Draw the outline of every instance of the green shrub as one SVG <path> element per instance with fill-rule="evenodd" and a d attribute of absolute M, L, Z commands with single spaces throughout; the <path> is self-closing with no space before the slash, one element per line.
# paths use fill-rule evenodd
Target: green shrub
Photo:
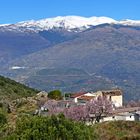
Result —
<path fill-rule="evenodd" d="M 4 113 L 0 112 L 0 126 L 6 123 L 7 121 L 6 115 Z"/>
<path fill-rule="evenodd" d="M 52 90 L 54 91 L 50 91 L 48 94 L 48 96 L 50 99 L 61 100 L 62 99 L 62 95 L 61 91 L 57 90 Z"/>
<path fill-rule="evenodd" d="M 95 140 L 93 139 L 97 136 L 93 133 L 93 129 L 91 127 L 84 125 L 86 124 L 74 122 L 63 117 L 65 116 L 62 115 L 58 115 L 60 116 L 42 117 L 35 116 L 33 117 L 28 117 L 30 116 L 25 117 L 25 116 L 18 120 L 16 125 L 16 129 L 14 133 L 7 137 L 10 139 L 10 138 L 12 139 L 13 138 L 18 140 L 20 137 L 20 140 Z"/>

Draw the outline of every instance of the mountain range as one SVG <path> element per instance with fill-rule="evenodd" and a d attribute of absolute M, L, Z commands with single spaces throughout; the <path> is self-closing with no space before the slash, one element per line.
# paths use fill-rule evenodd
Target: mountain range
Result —
<path fill-rule="evenodd" d="M 140 20 L 131 20 L 127 19 L 118 21 L 108 17 L 89 17 L 71 16 L 58 16 L 58 17 L 43 19 L 37 21 L 33 20 L 25 21 L 14 24 L 4 24 L 0 25 L 0 26 L 3 30 L 16 31 L 25 31 L 29 30 L 35 32 L 41 31 L 44 30 L 49 30 L 55 28 L 60 28 L 65 29 L 69 31 L 72 31 L 74 29 L 75 32 L 77 28 L 78 31 L 82 31 L 87 29 L 91 27 L 92 26 L 96 26 L 102 24 L 108 23 L 109 24 L 116 24 L 127 25 L 136 26 L 140 26 Z"/>
<path fill-rule="evenodd" d="M 116 88 L 123 89 L 125 100 L 132 100 L 130 99 L 138 100 L 140 93 L 140 43 L 140 21 L 130 20 L 123 20 L 119 21 L 106 17 L 92 17 L 88 18 L 76 16 L 66 16 L 64 17 L 59 17 L 44 19 L 37 21 L 32 20 L 30 21 L 21 22 L 14 24 L 0 25 L 0 74 L 9 77 L 26 84 L 32 87 L 47 91 L 55 89 L 59 89 L 65 92 L 87 91 L 94 90 L 92 91 Z"/>

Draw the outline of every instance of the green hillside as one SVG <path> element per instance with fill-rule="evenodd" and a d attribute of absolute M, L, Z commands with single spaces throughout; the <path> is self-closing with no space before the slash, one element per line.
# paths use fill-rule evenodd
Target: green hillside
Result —
<path fill-rule="evenodd" d="M 12 80 L 8 78 L 6 78 L 2 76 L 0 76 L 0 100 L 5 98 L 14 99 L 22 97 L 32 96 L 36 94 L 38 91 L 34 89 L 28 87 L 24 85 L 14 81 L 15 80 Z"/>

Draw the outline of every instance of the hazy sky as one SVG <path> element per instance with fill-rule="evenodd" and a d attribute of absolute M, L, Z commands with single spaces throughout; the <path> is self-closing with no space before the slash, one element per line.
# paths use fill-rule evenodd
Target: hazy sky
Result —
<path fill-rule="evenodd" d="M 20 21 L 35 19 L 39 19 L 51 17 L 69 15 L 76 15 L 89 17 L 92 16 L 107 16 L 116 19 L 133 19 L 140 20 L 140 0 L 0 0 L 0 24 L 5 23 L 14 23 Z"/>

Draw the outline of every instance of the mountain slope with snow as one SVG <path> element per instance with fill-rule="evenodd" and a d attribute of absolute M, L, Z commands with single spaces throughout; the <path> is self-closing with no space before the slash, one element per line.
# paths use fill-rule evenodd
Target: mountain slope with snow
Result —
<path fill-rule="evenodd" d="M 74 29 L 79 29 L 79 31 L 82 31 L 91 27 L 92 26 L 96 26 L 102 24 L 108 23 L 109 24 L 118 24 L 134 26 L 140 26 L 140 20 L 134 21 L 136 20 L 127 20 L 117 21 L 111 18 L 107 17 L 89 17 L 71 16 L 59 16 L 57 17 L 44 19 L 36 21 L 34 20 L 20 22 L 15 24 L 5 25 L 0 25 L 0 27 L 6 29 L 10 30 L 25 31 L 25 30 L 36 31 L 49 30 L 54 28 L 58 28 L 67 29 L 65 30 L 70 31 Z"/>
<path fill-rule="evenodd" d="M 136 26 L 140 26 L 140 20 L 135 20 L 125 19 L 127 20 L 122 20 L 117 23 L 124 25 Z"/>
<path fill-rule="evenodd" d="M 45 19 L 37 21 L 33 21 L 21 22 L 17 24 L 18 26 L 27 27 L 39 27 L 40 29 L 44 29 L 46 30 L 54 28 L 62 28 L 69 29 L 80 28 L 84 27 L 88 28 L 93 25 L 95 26 L 100 24 L 109 23 L 113 23 L 116 21 L 112 19 L 107 17 L 92 17 L 88 18 L 77 16 L 67 16 L 63 17 L 59 16 L 58 17 Z"/>

